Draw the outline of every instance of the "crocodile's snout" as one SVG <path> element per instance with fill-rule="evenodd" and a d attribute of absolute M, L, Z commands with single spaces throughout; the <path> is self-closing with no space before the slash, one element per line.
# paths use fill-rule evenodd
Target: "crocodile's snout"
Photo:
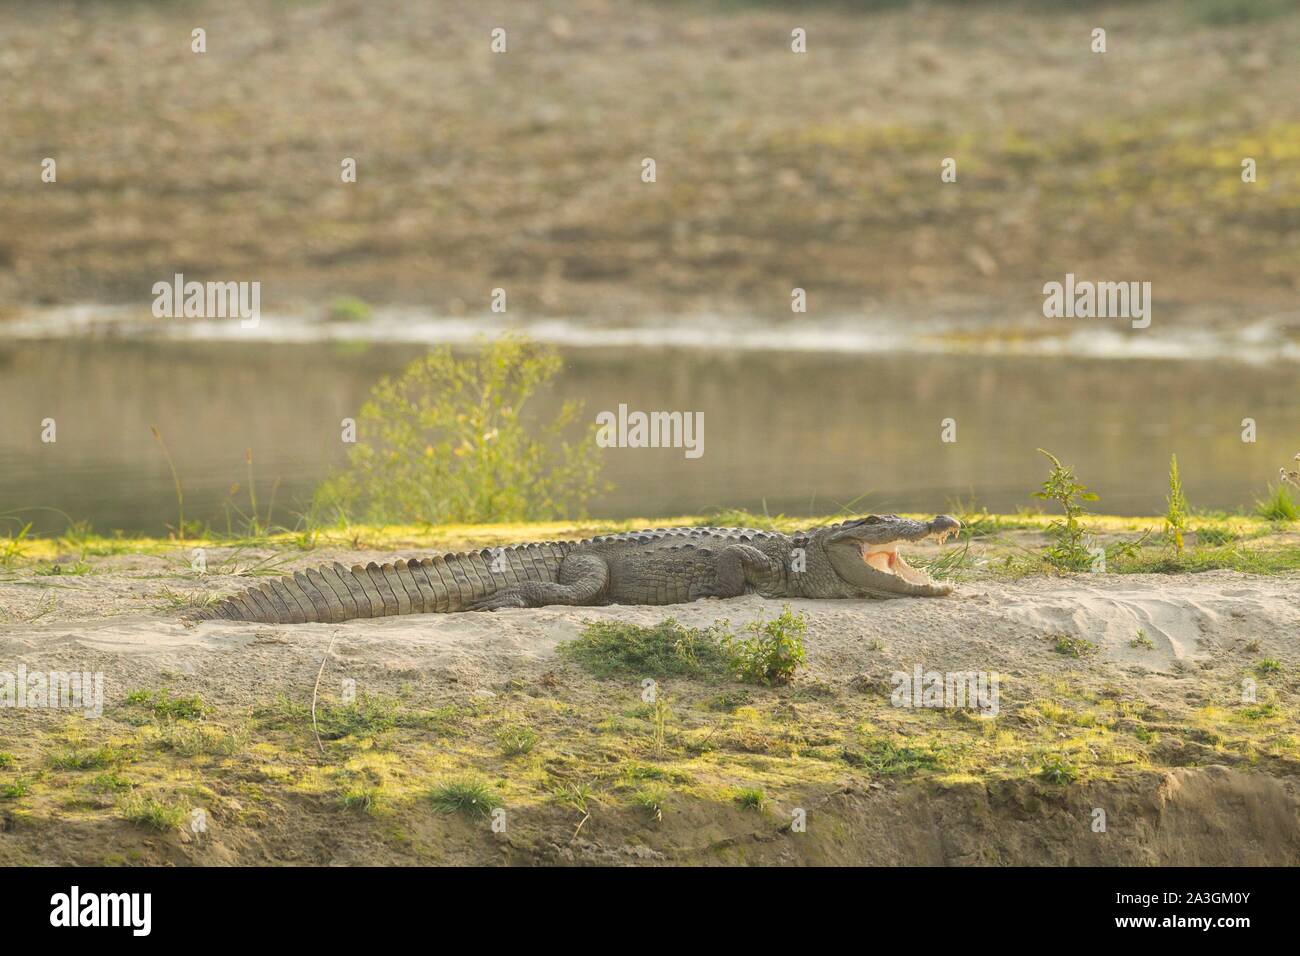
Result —
<path fill-rule="evenodd" d="M 956 518 L 950 515 L 939 515 L 929 523 L 929 536 L 936 537 L 941 543 L 949 538 L 958 535 L 961 529 L 961 522 Z"/>

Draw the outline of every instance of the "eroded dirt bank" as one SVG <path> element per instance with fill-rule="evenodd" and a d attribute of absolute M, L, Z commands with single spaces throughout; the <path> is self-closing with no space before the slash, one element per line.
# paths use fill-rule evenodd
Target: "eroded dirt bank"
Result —
<path fill-rule="evenodd" d="M 192 579 L 165 558 L 123 556 L 97 561 L 96 574 L 62 580 L 20 574 L 0 584 L 0 671 L 90 671 L 105 675 L 102 717 L 27 708 L 0 711 L 0 863 L 482 863 L 1295 864 L 1300 862 L 1300 753 L 1295 716 L 1300 622 L 1295 579 L 1214 572 L 1195 575 L 1092 575 L 965 583 L 951 599 L 882 602 L 790 602 L 807 617 L 808 664 L 789 687 L 755 687 L 723 677 L 661 676 L 662 707 L 649 704 L 639 675 L 599 678 L 555 652 L 592 618 L 652 624 L 669 614 L 691 627 L 772 617 L 782 605 L 753 597 L 668 608 L 558 608 L 293 626 L 179 622 L 186 591 L 240 587 L 244 577 Z M 1001 684 L 997 712 L 894 706 L 894 674 L 923 670 L 997 672 Z M 482 786 L 498 816 L 438 812 L 434 795 L 464 781 Z M 316 729 L 310 707 L 320 672 Z"/>

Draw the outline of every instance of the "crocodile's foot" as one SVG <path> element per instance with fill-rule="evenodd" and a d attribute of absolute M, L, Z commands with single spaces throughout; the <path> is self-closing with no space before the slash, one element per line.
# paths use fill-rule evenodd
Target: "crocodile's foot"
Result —
<path fill-rule="evenodd" d="M 488 597 L 469 605 L 467 609 L 471 611 L 491 611 L 510 608 L 526 608 L 528 604 L 522 595 L 514 592 L 510 589 L 502 589 Z"/>

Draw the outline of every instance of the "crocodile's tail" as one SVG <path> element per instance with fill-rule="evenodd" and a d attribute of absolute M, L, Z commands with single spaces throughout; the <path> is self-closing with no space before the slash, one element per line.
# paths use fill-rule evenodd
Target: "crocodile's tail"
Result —
<path fill-rule="evenodd" d="M 512 548 L 458 553 L 380 564 L 355 565 L 350 569 L 338 563 L 274 578 L 189 615 L 192 621 L 212 619 L 269 623 L 332 623 L 354 619 L 403 614 L 459 612 L 494 593 L 498 588 L 530 581 L 556 581 L 565 550 L 561 545 L 533 545 Z"/>

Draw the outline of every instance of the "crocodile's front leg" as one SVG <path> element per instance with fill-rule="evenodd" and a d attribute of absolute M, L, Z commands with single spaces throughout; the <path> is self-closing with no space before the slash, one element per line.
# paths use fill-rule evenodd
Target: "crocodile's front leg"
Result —
<path fill-rule="evenodd" d="M 718 553 L 715 585 L 698 595 L 725 598 L 740 596 L 746 592 L 746 585 L 767 596 L 779 596 L 782 578 L 781 569 L 777 562 L 752 545 L 737 544 L 728 547 Z"/>
<path fill-rule="evenodd" d="M 595 555 L 572 555 L 565 558 L 561 564 L 557 582 L 529 582 L 501 588 L 488 597 L 470 605 L 468 610 L 493 610 L 505 608 L 528 608 L 552 605 L 569 605 L 576 606 L 593 604 L 608 584 L 608 567 L 603 559 Z"/>

